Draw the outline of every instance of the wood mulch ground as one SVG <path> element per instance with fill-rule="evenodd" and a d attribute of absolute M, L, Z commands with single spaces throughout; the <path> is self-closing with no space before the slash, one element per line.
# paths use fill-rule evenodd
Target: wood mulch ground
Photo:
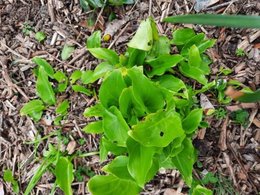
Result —
<path fill-rule="evenodd" d="M 82 70 L 93 69 L 98 62 L 85 51 L 85 42 L 87 38 L 94 30 L 99 29 L 104 33 L 112 34 L 112 39 L 102 45 L 121 52 L 125 50 L 127 41 L 132 37 L 141 20 L 146 18 L 150 15 L 154 17 L 160 33 L 170 35 L 172 30 L 180 27 L 164 23 L 162 19 L 167 16 L 180 14 L 195 13 L 193 0 L 156 0 L 138 1 L 133 5 L 118 7 L 108 7 L 84 12 L 79 5 L 79 0 L 0 0 L 0 157 L 0 194 L 13 194 L 11 186 L 3 181 L 3 170 L 11 169 L 23 192 L 39 165 L 43 150 L 47 148 L 49 143 L 56 144 L 58 140 L 54 135 L 40 142 L 37 149 L 35 144 L 29 143 L 56 131 L 51 122 L 54 108 L 49 109 L 40 123 L 35 123 L 29 118 L 19 116 L 19 109 L 29 100 L 35 98 L 35 78 L 32 73 L 34 66 L 30 59 L 35 56 L 45 57 L 57 70 L 63 70 L 69 74 L 74 70 L 78 69 Z M 228 110 L 226 118 L 218 119 L 212 117 L 206 118 L 211 127 L 200 130 L 194 142 L 199 151 L 199 159 L 201 166 L 196 166 L 194 173 L 195 177 L 201 178 L 203 173 L 210 171 L 219 176 L 219 183 L 217 187 L 224 190 L 223 194 L 253 194 L 257 194 L 260 190 L 260 121 L 259 104 L 238 104 L 234 102 L 227 106 L 217 104 L 216 97 L 208 95 L 209 99 L 217 108 L 221 107 Z M 211 80 L 219 78 L 237 80 L 253 89 L 260 88 L 260 31 L 256 30 L 204 27 L 197 25 L 185 25 L 193 28 L 198 32 L 204 32 L 208 37 L 217 39 L 217 43 L 208 53 L 213 60 Z M 62 128 L 63 136 L 68 138 L 64 145 L 64 149 L 70 144 L 76 144 L 73 150 L 82 152 L 97 151 L 98 147 L 97 137 L 82 133 L 80 129 L 87 124 L 89 119 L 84 118 L 82 114 L 85 108 L 91 105 L 95 100 L 84 95 L 69 92 L 59 99 L 68 98 L 71 102 L 69 115 Z M 177 171 L 161 170 L 155 178 L 146 187 L 142 194 L 186 194 L 187 188 L 181 179 Z M 241 14 L 260 15 L 260 2 L 256 0 L 210 0 L 216 3 L 205 8 L 200 12 L 224 14 Z M 47 172 L 37 184 L 31 194 L 49 194 L 55 178 Z M 87 166 L 93 172 L 99 173 L 100 167 L 97 156 L 93 156 L 74 160 L 74 167 Z M 234 123 L 229 116 L 230 112 L 242 108 L 246 109 L 249 113 L 248 126 L 242 126 Z M 60 54 L 65 43 L 75 45 L 76 49 L 71 58 L 66 61 L 61 61 Z M 83 181 L 74 181 L 73 186 L 75 194 L 87 194 L 85 186 L 89 177 L 85 175 Z M 42 45 L 34 39 L 34 33 L 41 30 L 46 33 L 47 39 Z M 217 76 L 220 67 L 229 68 L 233 70 L 232 74 L 228 76 Z M 242 48 L 246 54 L 243 58 L 236 55 L 237 48 Z M 117 19 L 109 23 L 109 16 L 113 12 Z M 80 144 L 80 140 L 85 140 L 85 144 Z M 29 30 L 27 36 L 23 31 Z M 94 27 L 89 24 L 94 21 Z M 58 190 L 56 194 L 63 194 Z M 230 192 L 224 191 L 231 188 Z"/>

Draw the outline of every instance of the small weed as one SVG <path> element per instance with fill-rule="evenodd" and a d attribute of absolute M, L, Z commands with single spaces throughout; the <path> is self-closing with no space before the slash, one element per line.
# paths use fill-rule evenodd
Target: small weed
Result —
<path fill-rule="evenodd" d="M 236 123 L 237 123 L 245 127 L 248 125 L 248 121 L 249 115 L 248 111 L 244 110 L 245 109 L 241 109 L 236 111 L 235 111 L 230 114 L 232 115 L 230 115 L 232 120 Z"/>
<path fill-rule="evenodd" d="M 3 178 L 5 182 L 11 183 L 13 191 L 15 194 L 19 194 L 19 185 L 17 181 L 18 180 L 15 180 L 12 174 L 12 171 L 8 169 L 6 170 L 4 170 L 4 174 Z"/>
<path fill-rule="evenodd" d="M 26 22 L 23 24 L 22 33 L 25 35 L 29 35 L 31 31 L 32 32 L 33 31 L 33 27 L 31 26 Z"/>
<path fill-rule="evenodd" d="M 240 48 L 236 49 L 236 52 L 235 52 L 238 57 L 244 57 L 246 55 L 244 50 Z"/>
<path fill-rule="evenodd" d="M 221 108 L 216 109 L 214 113 L 214 116 L 218 119 L 222 119 L 226 117 L 227 113 L 227 112 L 224 108 L 220 107 Z"/>

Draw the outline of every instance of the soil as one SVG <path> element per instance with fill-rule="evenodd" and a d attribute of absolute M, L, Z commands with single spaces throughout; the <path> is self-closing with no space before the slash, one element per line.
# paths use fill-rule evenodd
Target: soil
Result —
<path fill-rule="evenodd" d="M 26 102 L 36 97 L 35 86 L 35 78 L 33 74 L 34 65 L 30 59 L 35 56 L 40 56 L 47 59 L 56 70 L 62 70 L 68 74 L 77 69 L 84 70 L 93 69 L 98 62 L 85 51 L 85 41 L 94 30 L 101 30 L 103 34 L 111 33 L 112 37 L 108 42 L 104 42 L 103 46 L 115 49 L 120 53 L 124 51 L 127 43 L 133 35 L 142 19 L 153 16 L 161 34 L 171 35 L 172 30 L 182 26 L 163 23 L 162 19 L 167 16 L 191 13 L 196 13 L 194 9 L 194 0 L 157 0 L 138 1 L 133 5 L 115 7 L 109 6 L 103 9 L 84 11 L 80 6 L 78 0 L 0 0 L 0 160 L 0 194 L 13 194 L 11 185 L 3 181 L 3 170 L 11 169 L 20 186 L 21 194 L 23 193 L 43 158 L 43 151 L 48 148 L 48 144 L 54 144 L 58 143 L 57 136 L 51 136 L 57 129 L 51 124 L 55 107 L 48 109 L 40 123 L 34 123 L 30 118 L 20 116 L 19 111 Z M 237 102 L 232 102 L 228 105 L 219 105 L 214 94 L 208 92 L 207 97 L 216 108 L 224 108 L 228 112 L 226 117 L 218 119 L 212 116 L 205 119 L 210 125 L 208 128 L 200 129 L 194 143 L 199 152 L 198 163 L 195 167 L 194 175 L 198 180 L 208 171 L 218 176 L 220 182 L 215 186 L 219 189 L 230 189 L 230 191 L 216 192 L 216 194 L 258 194 L 260 190 L 260 155 L 259 151 L 260 131 L 260 121 L 259 104 L 241 104 Z M 208 27 L 197 25 L 184 25 L 195 29 L 198 32 L 204 32 L 208 37 L 217 39 L 216 45 L 207 52 L 212 59 L 210 82 L 219 78 L 229 80 L 237 80 L 254 90 L 260 87 L 260 36 L 259 29 L 239 29 Z M 83 110 L 94 103 L 95 99 L 82 94 L 68 92 L 63 96 L 59 96 L 58 102 L 66 98 L 71 102 L 69 116 L 62 126 L 63 146 L 64 150 L 70 145 L 76 145 L 73 151 L 79 151 L 83 153 L 98 151 L 98 137 L 81 132 L 82 128 L 93 119 L 83 118 Z M 188 189 L 176 170 L 160 170 L 156 177 L 147 184 L 142 194 L 186 194 Z M 237 14 L 260 15 L 260 2 L 256 0 L 240 0 L 230 1 L 218 0 L 215 4 L 200 11 L 202 13 Z M 78 180 L 73 183 L 74 194 L 88 194 L 85 187 L 91 173 L 100 173 L 100 166 L 98 156 L 94 156 L 77 159 L 73 162 L 75 169 L 82 167 L 89 167 L 89 173 L 84 176 L 83 180 Z M 47 172 L 40 180 L 30 194 L 50 194 L 54 181 L 53 175 Z M 249 113 L 247 126 L 237 124 L 231 119 L 230 112 L 243 108 Z M 65 43 L 74 45 L 76 49 L 72 56 L 66 61 L 61 61 L 60 54 Z M 39 43 L 34 37 L 37 31 L 42 31 L 48 36 L 44 43 Z M 221 67 L 233 69 L 229 76 L 222 76 L 218 74 Z M 242 48 L 245 52 L 244 57 L 236 54 L 237 48 Z M 109 19 L 112 12 L 116 18 L 113 23 Z M 43 137 L 49 135 L 46 139 L 39 141 L 39 137 Z M 55 194 L 63 194 L 58 189 Z M 213 188 L 212 183 L 207 186 Z M 84 140 L 84 144 L 80 143 Z"/>

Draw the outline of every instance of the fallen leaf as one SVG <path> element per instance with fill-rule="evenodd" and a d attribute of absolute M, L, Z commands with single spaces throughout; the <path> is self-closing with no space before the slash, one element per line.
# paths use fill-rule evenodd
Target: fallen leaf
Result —
<path fill-rule="evenodd" d="M 163 195 L 185 195 L 183 193 L 179 193 L 179 192 L 173 189 L 167 188 L 169 189 L 166 189 Z"/>
<path fill-rule="evenodd" d="M 69 155 L 70 155 L 75 151 L 76 145 L 76 141 L 70 141 L 68 145 L 67 146 L 66 150 L 67 150 Z"/>
<path fill-rule="evenodd" d="M 225 92 L 225 95 L 229 96 L 230 98 L 235 100 L 244 95 L 244 93 L 240 91 L 234 89 L 233 87 L 229 86 Z"/>
<path fill-rule="evenodd" d="M 209 101 L 208 97 L 204 94 L 202 93 L 200 96 L 200 104 L 203 110 L 206 115 L 210 115 L 214 113 L 215 111 L 215 109 L 211 102 Z"/>
<path fill-rule="evenodd" d="M 259 129 L 260 127 L 260 120 L 259 120 L 256 118 L 254 118 L 252 122 L 253 122 L 253 124 L 257 126 Z"/>

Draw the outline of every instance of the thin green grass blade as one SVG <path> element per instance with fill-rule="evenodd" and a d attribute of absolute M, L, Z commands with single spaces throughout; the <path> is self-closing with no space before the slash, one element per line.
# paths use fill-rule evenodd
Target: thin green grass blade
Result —
<path fill-rule="evenodd" d="M 236 15 L 224 15 L 204 14 L 192 14 L 188 15 L 172 16 L 164 19 L 165 22 L 176 23 L 193 24 L 197 24 L 215 26 L 231 27 L 238 28 L 260 28 L 260 16 L 256 16 Z"/>

